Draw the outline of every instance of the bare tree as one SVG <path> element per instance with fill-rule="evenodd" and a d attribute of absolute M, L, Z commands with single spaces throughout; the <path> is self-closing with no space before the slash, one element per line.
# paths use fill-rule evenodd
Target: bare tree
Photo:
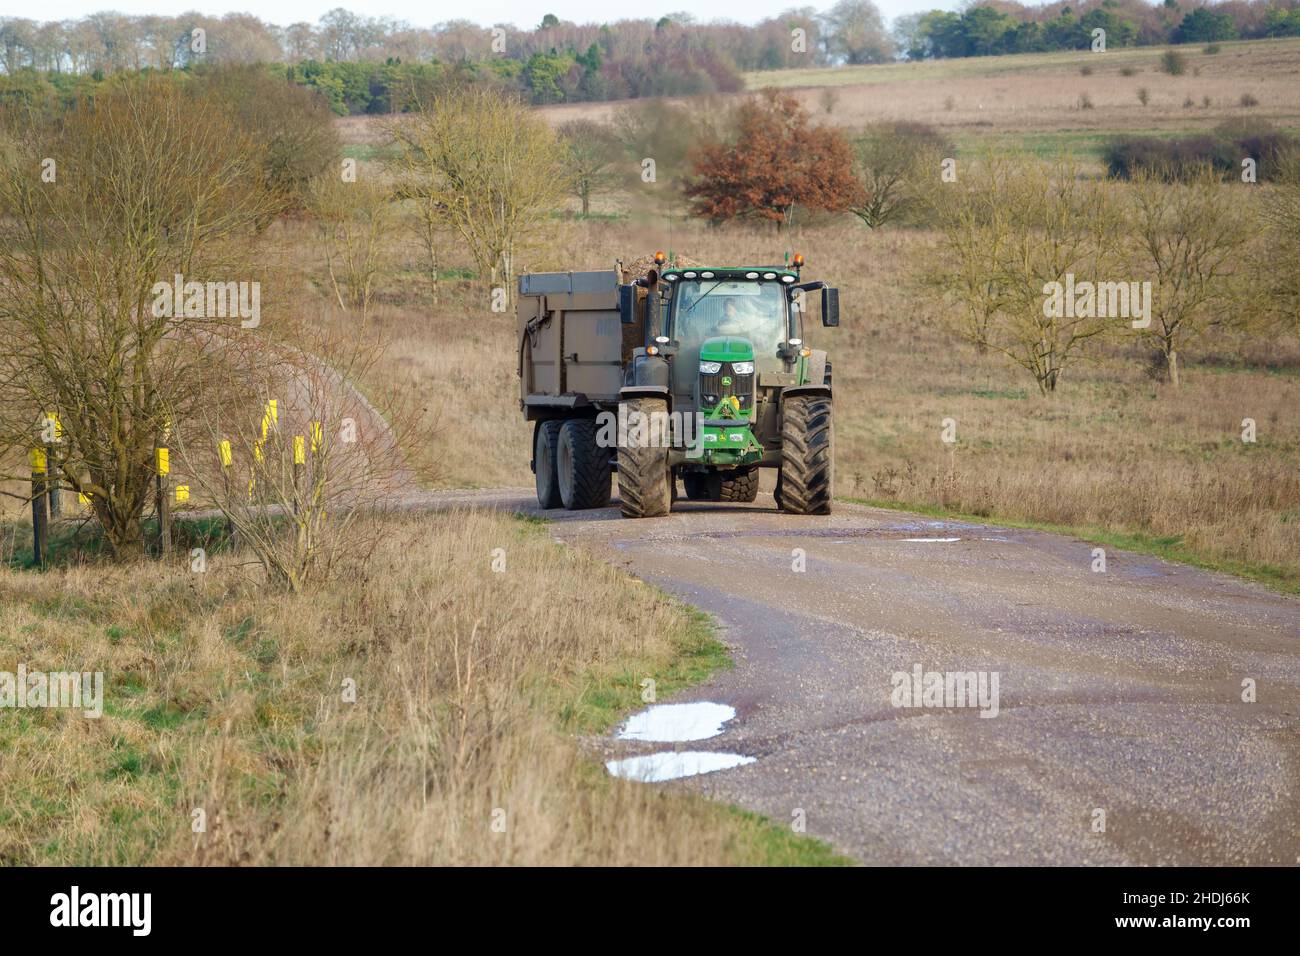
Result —
<path fill-rule="evenodd" d="M 183 415 L 203 400 L 195 384 L 212 361 L 205 346 L 214 334 L 240 331 L 240 289 L 256 290 L 250 236 L 267 198 L 258 185 L 259 146 L 247 140 L 220 102 L 189 97 L 167 79 L 145 79 L 113 86 L 57 121 L 28 115 L 11 130 L 0 174 L 0 443 L 21 451 L 31 446 L 38 419 L 53 411 L 62 422 L 61 470 L 70 487 L 88 496 L 113 552 L 124 557 L 142 552 L 141 516 L 151 496 L 155 450 L 171 415 Z"/>
<path fill-rule="evenodd" d="M 914 209 L 919 207 L 927 186 L 932 189 L 939 186 L 940 164 L 944 156 L 952 156 L 951 145 L 931 128 L 922 124 L 903 121 L 894 121 L 870 125 L 854 144 L 854 174 L 862 188 L 861 197 L 850 209 L 870 228 L 877 228 L 890 221 L 905 217 Z"/>
<path fill-rule="evenodd" d="M 345 182 L 340 176 L 327 174 L 316 180 L 312 187 L 309 205 L 316 221 L 318 234 L 325 257 L 331 287 L 341 308 L 347 311 L 358 310 L 363 317 L 368 316 L 372 303 L 376 279 L 385 268 L 387 227 L 393 217 L 389 188 L 367 177 Z"/>
<path fill-rule="evenodd" d="M 588 120 L 579 119 L 562 124 L 558 131 L 567 148 L 572 192 L 581 202 L 581 212 L 583 216 L 589 215 L 591 198 L 607 189 L 615 182 L 615 167 L 624 155 L 621 146 L 608 125 Z"/>
<path fill-rule="evenodd" d="M 215 348 L 234 351 L 208 375 L 204 392 L 218 398 L 190 411 L 188 428 L 177 444 L 179 465 L 196 489 L 195 502 L 216 507 L 225 517 L 240 548 L 251 552 L 273 585 L 295 592 L 328 577 L 342 556 L 364 557 L 377 541 L 361 517 L 396 505 L 394 495 L 414 482 L 402 450 L 405 443 L 428 439 L 409 432 L 412 395 L 380 387 L 363 397 L 355 382 L 377 385 L 374 373 L 384 347 L 363 321 L 342 326 L 303 323 L 285 330 L 280 340 L 250 354 L 228 336 Z"/>
<path fill-rule="evenodd" d="M 892 55 L 892 44 L 879 9 L 871 0 L 841 0 L 823 16 L 827 26 L 824 38 L 831 56 L 849 64 L 860 64 L 886 61 Z"/>
<path fill-rule="evenodd" d="M 437 95 L 407 121 L 390 128 L 401 165 L 416 182 L 429 207 L 461 241 L 491 285 L 504 287 L 507 301 L 513 299 L 513 283 L 518 255 L 542 237 L 547 216 L 558 207 L 569 186 L 563 145 L 549 126 L 518 100 L 490 89 L 472 88 Z"/>
<path fill-rule="evenodd" d="M 1184 183 L 1172 183 L 1158 171 L 1134 176 L 1127 209 L 1132 238 L 1127 247 L 1131 271 L 1153 283 L 1151 326 L 1142 335 L 1160 351 L 1168 382 L 1176 388 L 1180 383 L 1180 356 L 1188 345 L 1214 328 L 1241 327 L 1247 320 L 1249 310 L 1236 307 L 1247 289 L 1246 253 L 1255 231 L 1241 186 L 1225 185 L 1214 170 L 1208 167 Z"/>
<path fill-rule="evenodd" d="M 1087 341 L 1124 326 L 1128 318 L 1100 305 L 1097 297 L 1074 299 L 1073 288 L 1117 278 L 1121 267 L 1112 237 L 1117 225 L 1117 210 L 1108 184 L 1082 179 L 1071 162 L 1061 162 L 1051 166 L 1027 159 L 990 156 L 981 164 L 970 164 L 959 182 L 946 184 L 935 207 L 942 239 L 926 267 L 925 283 L 955 322 L 956 331 L 975 345 L 1000 353 L 1032 374 L 1043 396 L 1053 394 L 1067 365 L 1079 358 Z M 1070 302 L 1059 308 L 1061 295 L 1069 289 Z"/>

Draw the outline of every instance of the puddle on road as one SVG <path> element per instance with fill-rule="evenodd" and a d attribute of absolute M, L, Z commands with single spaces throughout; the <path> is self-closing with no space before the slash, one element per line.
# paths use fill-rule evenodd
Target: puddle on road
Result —
<path fill-rule="evenodd" d="M 723 770 L 756 762 L 756 758 L 733 753 L 688 751 L 661 753 L 607 761 L 606 766 L 609 773 L 616 777 L 647 783 L 661 782 Z"/>
<path fill-rule="evenodd" d="M 684 742 L 708 739 L 722 733 L 724 724 L 736 717 L 736 710 L 731 706 L 709 702 L 686 703 L 655 705 L 628 718 L 617 734 L 618 739 L 657 742 Z"/>
<path fill-rule="evenodd" d="M 906 543 L 948 543 L 960 541 L 960 537 L 949 537 L 947 538 L 909 538 L 901 539 Z"/>

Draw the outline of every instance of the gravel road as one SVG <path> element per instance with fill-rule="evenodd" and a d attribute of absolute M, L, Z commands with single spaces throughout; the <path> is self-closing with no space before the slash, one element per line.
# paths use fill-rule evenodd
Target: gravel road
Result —
<path fill-rule="evenodd" d="M 840 503 L 828 517 L 783 516 L 764 493 L 753 506 L 678 502 L 668 517 L 636 521 L 620 518 L 616 507 L 584 512 L 546 511 L 557 539 L 595 553 L 717 617 L 737 665 L 676 699 L 730 704 L 738 714 L 712 739 L 674 744 L 601 739 L 593 747 L 607 759 L 676 750 L 726 752 L 757 758 L 751 763 L 655 786 L 686 787 L 805 828 L 847 855 L 871 864 L 1300 864 L 1300 601 L 1235 578 L 1112 550 L 1104 572 L 1094 571 L 1093 545 L 1060 535 L 947 521 Z M 443 505 L 479 505 L 537 513 L 531 489 L 437 494 Z M 985 694 L 964 702 L 941 683 L 946 675 L 972 675 Z"/>

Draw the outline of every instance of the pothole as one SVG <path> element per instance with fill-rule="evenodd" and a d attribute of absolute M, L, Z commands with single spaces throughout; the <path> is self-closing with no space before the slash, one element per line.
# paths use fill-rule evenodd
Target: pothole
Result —
<path fill-rule="evenodd" d="M 756 762 L 756 758 L 733 753 L 693 751 L 659 753 L 607 761 L 606 768 L 612 776 L 644 783 L 656 783 L 724 770 Z"/>
<path fill-rule="evenodd" d="M 736 717 L 736 710 L 730 706 L 706 701 L 701 702 L 655 705 L 628 718 L 617 733 L 618 739 L 654 742 L 683 742 L 709 739 L 722 733 L 724 724 Z"/>

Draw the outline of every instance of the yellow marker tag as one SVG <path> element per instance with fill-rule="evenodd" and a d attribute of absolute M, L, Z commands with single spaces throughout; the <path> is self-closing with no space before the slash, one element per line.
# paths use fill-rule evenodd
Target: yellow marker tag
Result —
<path fill-rule="evenodd" d="M 89 495 L 79 492 L 78 497 L 79 503 L 85 505 L 89 505 L 90 501 Z"/>
<path fill-rule="evenodd" d="M 294 465 L 305 465 L 305 441 L 302 435 L 294 436 Z"/>
<path fill-rule="evenodd" d="M 255 461 L 259 462 L 263 462 L 263 454 L 262 447 L 264 439 L 255 442 L 254 447 L 254 453 Z"/>
<path fill-rule="evenodd" d="M 166 476 L 170 472 L 169 449 L 161 447 L 156 449 L 156 467 L 158 476 Z"/>
<path fill-rule="evenodd" d="M 255 479 L 250 478 L 248 486 L 248 498 L 250 501 L 253 500 L 254 495 L 255 483 Z"/>
<path fill-rule="evenodd" d="M 48 411 L 43 414 L 43 420 L 47 427 L 52 424 L 53 428 L 51 437 L 56 441 L 60 440 L 62 436 L 62 428 L 60 419 L 57 412 Z"/>
<path fill-rule="evenodd" d="M 181 502 L 188 501 L 190 497 L 190 489 L 188 485 L 177 485 L 175 491 L 175 497 L 176 501 Z"/>
<path fill-rule="evenodd" d="M 231 445 L 228 439 L 220 442 L 219 451 L 221 464 L 223 468 L 230 468 L 232 461 Z"/>
<path fill-rule="evenodd" d="M 320 451 L 323 441 L 323 434 L 322 423 L 318 421 L 310 422 L 311 451 L 314 455 Z"/>
<path fill-rule="evenodd" d="M 270 428 L 278 423 L 278 404 L 276 399 L 271 399 L 267 401 L 262 422 L 262 438 L 266 439 Z"/>
<path fill-rule="evenodd" d="M 41 448 L 32 448 L 30 456 L 31 468 L 34 473 L 43 474 L 47 471 L 47 459 L 46 452 Z"/>

